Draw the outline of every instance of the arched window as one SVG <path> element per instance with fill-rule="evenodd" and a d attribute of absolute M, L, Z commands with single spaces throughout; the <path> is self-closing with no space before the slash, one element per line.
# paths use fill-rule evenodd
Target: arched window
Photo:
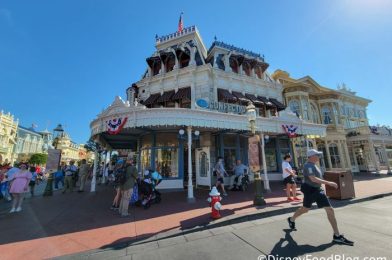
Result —
<path fill-rule="evenodd" d="M 166 72 L 169 72 L 173 70 L 175 65 L 175 58 L 173 54 L 170 55 L 169 54 L 165 61 L 165 64 Z"/>
<path fill-rule="evenodd" d="M 178 57 L 179 61 L 179 64 L 180 68 L 183 68 L 188 66 L 190 61 L 190 57 L 187 53 L 183 52 L 181 52 Z"/>
<path fill-rule="evenodd" d="M 247 62 L 245 62 L 242 64 L 244 73 L 248 76 L 251 76 L 251 67 L 249 63 Z"/>
<path fill-rule="evenodd" d="M 328 106 L 323 106 L 322 108 L 323 124 L 331 124 L 332 122 L 331 110 L 330 109 Z"/>
<path fill-rule="evenodd" d="M 230 57 L 229 62 L 230 62 L 230 66 L 232 70 L 232 72 L 239 74 L 238 73 L 239 68 L 238 64 L 238 60 L 237 62 L 236 58 Z"/>
<path fill-rule="evenodd" d="M 254 68 L 255 72 L 256 76 L 257 74 L 257 78 L 261 79 L 263 78 L 263 74 L 262 70 L 260 66 L 257 66 Z"/>
<path fill-rule="evenodd" d="M 153 76 L 154 76 L 159 74 L 161 69 L 161 62 L 159 61 L 155 62 L 154 61 L 152 70 Z"/>
<path fill-rule="evenodd" d="M 317 107 L 313 104 L 311 102 L 310 107 L 310 120 L 314 123 L 319 123 L 319 115 Z"/>
<path fill-rule="evenodd" d="M 331 160 L 332 168 L 341 168 L 341 160 L 339 154 L 338 146 L 335 144 L 330 144 L 329 147 L 330 158 Z"/>
<path fill-rule="evenodd" d="M 302 107 L 303 111 L 302 116 L 303 114 L 303 119 L 308 120 L 309 120 L 308 111 L 308 102 L 306 100 L 302 100 Z"/>
<path fill-rule="evenodd" d="M 300 109 L 299 102 L 296 100 L 290 100 L 289 102 L 289 106 L 292 112 L 296 114 L 299 118 L 300 113 Z"/>

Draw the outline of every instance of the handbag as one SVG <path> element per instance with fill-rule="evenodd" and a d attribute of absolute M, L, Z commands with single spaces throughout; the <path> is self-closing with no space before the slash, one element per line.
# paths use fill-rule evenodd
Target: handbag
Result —
<path fill-rule="evenodd" d="M 133 188 L 133 190 L 130 200 L 129 204 L 130 202 L 130 204 L 134 204 L 139 200 L 138 187 L 138 186 L 136 182 Z"/>

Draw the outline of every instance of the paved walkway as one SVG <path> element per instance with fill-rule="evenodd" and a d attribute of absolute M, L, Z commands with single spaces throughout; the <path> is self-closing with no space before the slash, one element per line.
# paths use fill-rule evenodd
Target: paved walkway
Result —
<path fill-rule="evenodd" d="M 340 231 L 346 235 L 349 239 L 355 242 L 353 247 L 332 243 L 332 231 L 324 210 L 313 210 L 299 218 L 296 222 L 297 231 L 292 231 L 288 226 L 287 219 L 292 213 L 229 225 L 223 227 L 211 228 L 170 238 L 134 245 L 129 245 L 117 248 L 62 257 L 58 260 L 99 259 L 116 259 L 143 260 L 164 259 L 179 260 L 206 259 L 217 260 L 224 259 L 231 260 L 246 259 L 275 260 L 287 258 L 292 259 L 296 257 L 302 259 L 349 259 L 376 259 L 383 260 L 392 259 L 389 242 L 392 238 L 392 225 L 385 225 L 392 222 L 392 196 L 354 204 L 336 209 L 336 214 Z"/>
<path fill-rule="evenodd" d="M 113 211 L 109 210 L 114 193 L 113 189 L 107 186 L 98 186 L 96 194 L 87 192 L 62 194 L 56 190 L 53 197 L 34 197 L 25 201 L 24 210 L 16 214 L 8 214 L 9 206 L 6 202 L 0 200 L 0 228 L 1 232 L 0 241 L 1 259 L 38 259 L 55 257 L 100 248 L 107 248 L 122 242 L 141 240 L 151 240 L 189 230 L 197 226 L 202 226 L 210 223 L 210 210 L 207 203 L 208 191 L 204 190 L 195 191 L 196 203 L 190 204 L 186 202 L 186 192 L 176 192 L 164 193 L 162 203 L 145 210 L 141 208 L 131 208 L 130 212 L 132 217 L 128 219 L 119 218 Z M 270 212 L 299 206 L 301 203 L 290 203 L 286 202 L 282 185 L 278 183 L 272 183 L 271 187 L 273 192 L 266 195 L 267 207 L 253 207 L 253 191 L 243 192 L 230 192 L 228 197 L 223 199 L 223 218 L 212 223 L 218 223 L 229 219 L 259 212 Z M 392 193 L 392 177 L 383 173 L 381 177 L 366 175 L 356 177 L 355 186 L 357 198 L 361 198 L 379 194 Z"/>

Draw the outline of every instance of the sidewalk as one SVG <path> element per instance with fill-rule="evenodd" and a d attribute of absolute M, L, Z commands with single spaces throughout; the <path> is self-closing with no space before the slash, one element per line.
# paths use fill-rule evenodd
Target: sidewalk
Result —
<path fill-rule="evenodd" d="M 178 192 L 162 193 L 162 204 L 156 204 L 147 210 L 131 207 L 130 212 L 132 217 L 128 219 L 119 218 L 113 211 L 109 210 L 114 193 L 111 187 L 105 186 L 98 186 L 95 195 L 90 192 L 62 194 L 57 190 L 53 197 L 35 197 L 25 201 L 24 210 L 17 214 L 8 214 L 9 208 L 0 207 L 0 226 L 1 234 L 0 239 L 2 259 L 37 259 L 48 258 L 97 249 L 111 248 L 120 243 L 128 243 L 132 241 L 149 241 L 194 230 L 195 227 L 202 227 L 206 225 L 222 225 L 227 221 L 262 212 L 279 213 L 287 209 L 293 210 L 301 203 L 287 203 L 284 195 L 283 186 L 279 183 L 271 183 L 272 193 L 266 194 L 267 207 L 253 207 L 253 189 L 246 192 L 232 192 L 222 200 L 223 208 L 221 213 L 223 218 L 217 221 L 210 221 L 210 209 L 206 201 L 208 194 L 208 190 L 199 190 L 195 191 L 196 203 L 188 204 L 186 198 L 186 191 Z M 392 192 L 392 177 L 384 174 L 380 177 L 376 177 L 367 174 L 355 177 L 356 200 L 367 197 Z"/>

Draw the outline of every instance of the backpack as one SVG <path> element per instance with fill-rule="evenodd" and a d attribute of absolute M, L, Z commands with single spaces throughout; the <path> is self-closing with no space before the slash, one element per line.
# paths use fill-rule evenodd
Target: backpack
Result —
<path fill-rule="evenodd" d="M 126 176 L 125 169 L 123 168 L 121 168 L 117 170 L 115 177 L 115 182 L 121 185 L 123 185 L 126 181 Z"/>

